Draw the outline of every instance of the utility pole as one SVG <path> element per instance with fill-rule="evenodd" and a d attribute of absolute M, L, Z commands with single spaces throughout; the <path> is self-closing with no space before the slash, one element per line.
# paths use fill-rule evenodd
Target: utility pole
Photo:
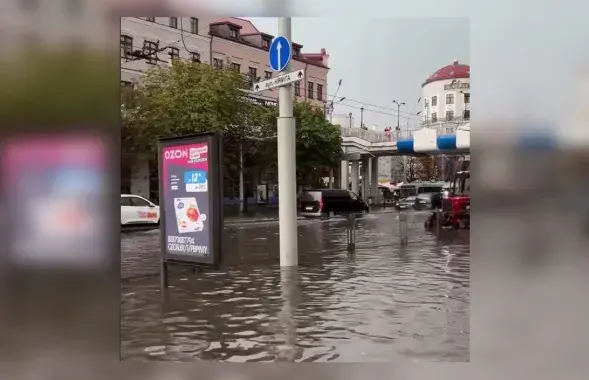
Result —
<path fill-rule="evenodd" d="M 360 128 L 363 129 L 364 129 L 363 118 L 363 114 L 364 110 L 363 105 L 360 110 L 361 112 L 361 116 L 360 123 L 361 121 L 360 125 L 361 123 Z"/>
<path fill-rule="evenodd" d="M 349 127 L 352 128 L 352 114 L 350 111 L 349 116 Z"/>
<path fill-rule="evenodd" d="M 397 105 L 397 124 L 396 129 L 397 141 L 399 140 L 400 134 L 400 107 L 404 105 L 405 105 L 405 101 L 400 103 L 393 99 L 393 103 Z M 403 154 L 402 158 L 403 172 L 403 176 L 404 182 L 407 182 L 407 156 Z"/>
<path fill-rule="evenodd" d="M 279 116 L 277 122 L 278 173 L 279 199 L 279 213 L 280 267 L 289 267 L 298 266 L 297 194 L 296 173 L 296 145 L 295 120 L 293 116 L 293 86 L 289 84 L 279 88 Z M 292 41 L 291 34 L 292 30 L 290 17 L 278 17 L 278 34 L 286 38 L 289 42 Z M 285 68 L 285 72 L 291 72 L 291 62 Z"/>

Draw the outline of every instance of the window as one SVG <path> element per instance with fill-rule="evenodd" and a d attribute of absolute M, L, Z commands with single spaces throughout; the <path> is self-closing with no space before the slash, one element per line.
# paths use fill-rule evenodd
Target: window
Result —
<path fill-rule="evenodd" d="M 433 123 L 437 122 L 437 114 L 438 113 L 434 112 L 432 113 L 431 114 L 431 122 Z"/>
<path fill-rule="evenodd" d="M 300 85 L 301 82 L 300 81 L 296 81 L 294 85 L 294 92 L 295 96 L 301 96 Z"/>
<path fill-rule="evenodd" d="M 201 62 L 200 57 L 200 53 L 196 52 L 191 52 L 190 55 L 191 61 L 194 62 L 200 63 Z"/>
<path fill-rule="evenodd" d="M 431 99 L 431 106 L 437 106 L 437 96 L 433 96 Z"/>
<path fill-rule="evenodd" d="M 223 60 L 218 58 L 214 58 L 213 60 L 213 64 L 214 68 L 221 69 L 223 68 Z"/>
<path fill-rule="evenodd" d="M 152 204 L 142 198 L 136 197 L 129 197 L 131 202 L 131 205 L 137 207 L 150 207 L 151 205 Z"/>
<path fill-rule="evenodd" d="M 271 79 L 272 77 L 272 72 L 270 71 L 265 71 L 265 79 Z"/>
<path fill-rule="evenodd" d="M 130 197 L 123 197 L 119 198 L 121 199 L 120 204 L 121 202 L 121 206 L 132 206 L 131 202 Z"/>
<path fill-rule="evenodd" d="M 454 112 L 452 111 L 447 111 L 446 114 L 446 121 L 452 121 L 454 118 Z"/>
<path fill-rule="evenodd" d="M 463 116 L 464 120 L 470 120 L 470 110 L 466 110 L 465 109 L 464 114 Z"/>
<path fill-rule="evenodd" d="M 155 22 L 155 17 L 146 17 L 146 21 L 153 22 Z"/>
<path fill-rule="evenodd" d="M 310 99 L 314 99 L 314 83 L 310 82 L 308 82 L 308 98 Z"/>
<path fill-rule="evenodd" d="M 317 99 L 321 101 L 323 100 L 323 85 L 321 84 L 317 84 Z"/>
<path fill-rule="evenodd" d="M 469 104 L 470 102 L 470 93 L 464 93 L 464 102 L 465 104 Z"/>
<path fill-rule="evenodd" d="M 230 38 L 237 39 L 238 33 L 237 29 L 233 28 L 230 27 L 229 30 L 229 34 Z"/>
<path fill-rule="evenodd" d="M 175 47 L 171 47 L 169 48 L 169 52 L 168 54 L 171 60 L 179 60 L 180 56 L 179 55 L 179 49 Z"/>
<path fill-rule="evenodd" d="M 121 58 L 125 58 L 129 57 L 132 53 L 133 49 L 133 38 L 129 36 L 125 35 L 120 35 L 120 40 Z"/>
<path fill-rule="evenodd" d="M 192 34 L 198 34 L 198 19 L 193 17 L 191 17 L 191 28 L 190 30 Z"/>
<path fill-rule="evenodd" d="M 446 104 L 454 104 L 454 94 L 447 94 L 446 97 Z"/>
<path fill-rule="evenodd" d="M 298 47 L 293 47 L 293 55 L 297 57 L 300 56 L 300 48 Z"/>
<path fill-rule="evenodd" d="M 239 72 L 240 72 L 240 64 L 238 63 L 231 63 L 231 69 L 236 71 Z"/>
<path fill-rule="evenodd" d="M 146 62 L 149 64 L 155 65 L 157 63 L 158 59 L 157 51 L 158 47 L 158 43 L 150 41 L 144 41 L 144 45 L 143 49 L 148 58 L 147 58 Z"/>
<path fill-rule="evenodd" d="M 178 17 L 170 17 L 169 20 L 169 26 L 176 29 L 178 28 Z"/>
<path fill-rule="evenodd" d="M 265 49 L 269 49 L 270 42 L 267 38 L 263 38 L 262 41 L 262 47 Z"/>
<path fill-rule="evenodd" d="M 252 85 L 257 79 L 257 69 L 253 67 L 249 67 L 249 84 Z"/>

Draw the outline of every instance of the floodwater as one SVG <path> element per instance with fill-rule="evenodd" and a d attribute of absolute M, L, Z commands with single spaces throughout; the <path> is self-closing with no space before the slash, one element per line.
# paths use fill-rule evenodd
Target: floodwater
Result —
<path fill-rule="evenodd" d="M 122 234 L 121 360 L 262 362 L 283 361 L 319 362 L 386 362 L 399 356 L 422 361 L 469 361 L 469 312 L 470 252 L 468 231 L 444 231 L 440 241 L 423 227 L 427 212 L 408 212 L 408 244 L 404 247 L 400 244 L 398 214 L 394 212 L 368 215 L 358 220 L 355 251 L 347 250 L 345 219 L 299 221 L 299 269 L 281 270 L 279 264 L 278 222 L 232 224 L 225 227 L 224 268 L 218 272 L 193 273 L 190 269 L 177 267 L 170 270 L 170 288 L 162 295 L 159 289 L 158 231 Z"/>

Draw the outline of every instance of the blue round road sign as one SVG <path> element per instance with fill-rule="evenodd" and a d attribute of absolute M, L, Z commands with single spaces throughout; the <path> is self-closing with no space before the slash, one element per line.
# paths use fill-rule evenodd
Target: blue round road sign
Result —
<path fill-rule="evenodd" d="M 286 67 L 290 61 L 291 57 L 292 50 L 290 41 L 286 37 L 280 36 L 274 39 L 271 44 L 269 50 L 269 64 L 273 71 L 283 71 Z"/>

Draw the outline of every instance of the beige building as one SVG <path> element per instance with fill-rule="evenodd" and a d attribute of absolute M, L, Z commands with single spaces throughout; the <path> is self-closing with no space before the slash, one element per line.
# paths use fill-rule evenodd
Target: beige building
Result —
<path fill-rule="evenodd" d="M 270 68 L 268 62 L 268 48 L 274 36 L 265 33 L 257 29 L 250 21 L 238 18 L 227 18 L 219 19 L 188 17 L 122 17 L 120 42 L 121 56 L 121 82 L 132 83 L 138 81 L 145 71 L 151 67 L 170 64 L 171 60 L 176 58 L 197 61 L 220 67 L 229 67 L 238 70 L 249 77 L 251 82 L 264 80 L 276 75 Z M 327 94 L 328 55 L 324 49 L 317 53 L 302 53 L 303 45 L 293 42 L 292 70 L 306 69 L 306 78 L 294 85 L 295 97 L 301 101 L 307 101 L 321 107 L 325 106 Z M 278 91 L 269 90 L 261 93 L 260 97 L 269 100 L 277 100 Z"/>
<path fill-rule="evenodd" d="M 211 22 L 209 34 L 211 39 L 211 63 L 215 66 L 231 67 L 250 77 L 250 83 L 271 78 L 277 74 L 271 70 L 268 60 L 268 51 L 270 44 L 274 37 L 257 29 L 250 21 L 238 18 L 228 18 Z M 292 70 L 305 69 L 306 76 L 303 81 L 294 84 L 295 98 L 300 101 L 306 101 L 324 108 L 327 96 L 328 55 L 324 48 L 318 53 L 302 53 L 303 45 L 293 42 L 293 54 L 291 66 Z M 261 93 L 263 96 L 278 99 L 278 90 L 269 90 Z"/>
<path fill-rule="evenodd" d="M 210 41 L 208 20 L 191 17 L 121 17 L 120 45 L 121 53 L 121 82 L 137 82 L 147 69 L 160 65 L 169 65 L 172 58 L 210 63 Z"/>
<path fill-rule="evenodd" d="M 268 48 L 274 37 L 259 30 L 249 21 L 238 18 L 227 18 L 219 19 L 188 17 L 122 17 L 120 37 L 121 65 L 121 81 L 123 85 L 132 85 L 140 80 L 141 76 L 150 68 L 170 64 L 173 59 L 192 60 L 218 67 L 228 67 L 238 70 L 249 78 L 251 83 L 269 78 L 276 75 L 269 67 L 268 56 Z M 324 109 L 327 97 L 328 55 L 324 48 L 318 53 L 302 53 L 303 45 L 293 42 L 292 70 L 305 69 L 305 78 L 294 85 L 295 98 L 300 101 L 307 101 Z M 132 171 L 130 184 L 122 190 L 136 194 L 143 194 L 153 198 L 157 189 L 157 183 L 147 161 Z M 269 90 L 262 93 L 248 95 L 252 100 L 267 104 L 277 104 L 278 91 Z"/>

